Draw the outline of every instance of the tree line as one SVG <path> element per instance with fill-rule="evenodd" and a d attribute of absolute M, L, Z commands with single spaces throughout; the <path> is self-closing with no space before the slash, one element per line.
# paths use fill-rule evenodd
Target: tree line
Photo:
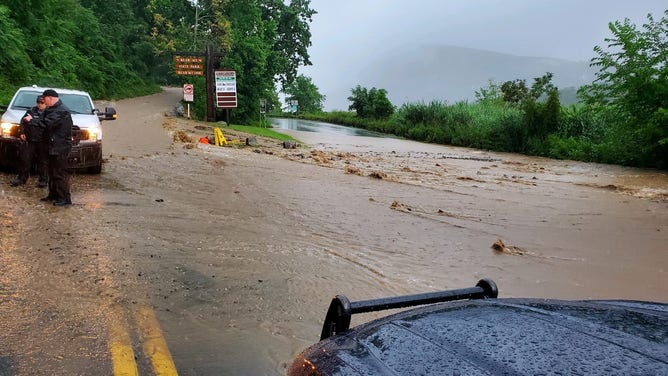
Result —
<path fill-rule="evenodd" d="M 351 89 L 349 112 L 326 114 L 321 113 L 324 97 L 310 78 L 298 74 L 298 67 L 311 64 L 308 48 L 311 44 L 310 24 L 316 11 L 310 8 L 310 0 L 119 0 L 42 0 L 36 7 L 17 0 L 0 0 L 0 103 L 6 105 L 18 86 L 35 85 L 86 90 L 96 99 L 119 99 L 157 92 L 160 85 L 180 85 L 187 82 L 195 84 L 193 113 L 203 119 L 206 113 L 205 82 L 203 77 L 186 77 L 174 75 L 174 56 L 182 51 L 203 52 L 208 45 L 224 56 L 215 68 L 234 69 L 237 73 L 238 108 L 232 111 L 232 121 L 249 124 L 260 121 L 260 100 L 266 101 L 268 110 L 280 108 L 278 93 L 282 90 L 288 100 L 297 100 L 301 111 L 315 113 L 322 119 L 376 130 L 418 140 L 571 159 L 637 166 L 668 168 L 668 10 L 658 21 L 648 14 L 646 23 L 639 28 L 627 19 L 609 23 L 612 36 L 604 40 L 607 45 L 594 47 L 596 56 L 591 63 L 600 69 L 593 83 L 579 89 L 579 105 L 561 106 L 550 72 L 528 84 L 523 79 L 491 84 L 476 93 L 476 103 L 408 103 L 396 108 L 388 99 L 385 89 L 357 87 Z"/>
<path fill-rule="evenodd" d="M 208 45 L 224 56 L 215 68 L 234 69 L 237 73 L 238 108 L 232 112 L 233 120 L 240 122 L 258 121 L 260 99 L 266 99 L 270 106 L 280 106 L 277 92 L 295 81 L 298 67 L 311 64 L 307 48 L 311 45 L 310 23 L 315 12 L 310 6 L 310 0 L 165 0 L 41 0 L 37 5 L 16 0 L 0 0 L 0 45 L 4 46 L 0 58 L 0 104 L 7 104 L 17 87 L 35 84 L 42 86 L 70 88 L 88 91 L 96 99 L 119 99 L 157 92 L 160 85 L 180 85 L 187 82 L 195 84 L 194 112 L 203 117 L 206 113 L 205 82 L 203 77 L 182 77 L 174 74 L 174 56 L 180 52 L 204 52 Z"/>

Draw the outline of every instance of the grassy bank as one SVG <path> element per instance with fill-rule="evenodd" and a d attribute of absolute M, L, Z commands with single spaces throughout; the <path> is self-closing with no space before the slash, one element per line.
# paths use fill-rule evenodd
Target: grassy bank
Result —
<path fill-rule="evenodd" d="M 549 108 L 544 103 L 535 103 L 529 109 L 497 102 L 485 102 L 448 104 L 435 101 L 430 103 L 403 104 L 389 119 L 362 119 L 352 112 L 327 112 L 297 115 L 303 119 L 321 121 L 366 129 L 424 142 L 469 147 L 494 151 L 513 152 L 554 158 L 642 167 L 668 168 L 668 158 L 663 153 L 665 148 L 651 144 L 647 135 L 639 127 L 626 124 L 609 108 L 578 106 Z M 292 115 L 278 115 L 288 117 Z"/>

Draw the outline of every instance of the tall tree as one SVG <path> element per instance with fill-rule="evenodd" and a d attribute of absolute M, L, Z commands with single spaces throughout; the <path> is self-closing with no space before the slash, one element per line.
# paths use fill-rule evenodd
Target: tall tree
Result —
<path fill-rule="evenodd" d="M 526 99 L 529 95 L 529 90 L 526 85 L 526 81 L 522 79 L 517 79 L 513 81 L 508 81 L 504 82 L 501 86 L 501 90 L 503 94 L 503 100 L 508 103 L 515 104 L 519 104 Z"/>
<path fill-rule="evenodd" d="M 34 70 L 34 66 L 27 52 L 28 48 L 28 43 L 21 29 L 17 24 L 10 16 L 10 9 L 3 5 L 0 5 L 0 44 L 3 50 L 0 56 L 0 69 L 4 74 L 0 76 L 0 87 L 4 88 L 10 84 L 20 84 L 26 81 Z M 0 93 L 4 90 L 0 89 Z"/>
<path fill-rule="evenodd" d="M 488 81 L 488 86 L 481 88 L 474 93 L 477 102 L 486 103 L 498 103 L 503 101 L 503 93 L 499 84 L 497 84 L 494 80 L 490 79 Z"/>
<path fill-rule="evenodd" d="M 127 94 L 126 88 L 145 85 L 120 52 L 120 45 L 113 39 L 111 34 L 102 28 L 98 17 L 106 17 L 104 13 L 97 13 L 81 4 L 78 0 L 45 0 L 40 2 L 38 6 L 28 6 L 16 0 L 3 0 L 11 11 L 10 16 L 15 22 L 16 27 L 21 30 L 22 38 L 16 38 L 17 42 L 22 40 L 26 42 L 23 50 L 28 55 L 32 67 L 25 67 L 21 84 L 36 84 L 52 86 L 71 87 L 89 91 L 93 97 L 106 97 Z M 86 3 L 89 7 L 94 4 Z"/>
<path fill-rule="evenodd" d="M 100 48 L 99 52 L 108 59 L 113 59 L 114 56 L 121 57 L 124 64 L 141 77 L 161 77 L 160 73 L 156 75 L 156 69 L 160 64 L 149 35 L 149 26 L 146 15 L 148 2 L 139 8 L 138 4 L 144 3 L 140 1 L 119 1 L 111 2 L 107 0 L 81 0 L 82 5 L 91 10 L 94 14 L 99 15 L 100 30 L 109 40 L 104 48 Z M 172 7 L 179 9 L 176 4 Z"/>
<path fill-rule="evenodd" d="M 383 119 L 390 117 L 394 112 L 395 108 L 387 97 L 388 92 L 384 89 L 378 89 L 374 87 L 369 90 L 358 85 L 353 89 L 351 91 L 352 95 L 348 97 L 348 101 L 352 102 L 349 107 L 349 110 L 355 110 L 358 117 Z"/>
<path fill-rule="evenodd" d="M 232 112 L 234 120 L 245 121 L 259 118 L 259 107 L 260 99 L 268 97 L 268 92 L 275 90 L 273 74 L 268 65 L 268 58 L 271 52 L 271 45 L 267 40 L 273 40 L 273 31 L 270 23 L 265 23 L 262 17 L 262 11 L 257 1 L 237 0 L 229 0 L 223 15 L 230 20 L 231 30 L 231 44 L 230 49 L 226 54 L 221 63 L 221 68 L 230 68 L 235 70 L 237 75 L 237 88 L 238 108 Z"/>
<path fill-rule="evenodd" d="M 613 36 L 605 39 L 608 49 L 597 46 L 593 50 L 599 55 L 592 59 L 591 63 L 600 69 L 593 84 L 581 88 L 579 93 L 588 104 L 604 106 L 614 112 L 619 134 L 627 137 L 627 148 L 634 148 L 641 157 L 641 164 L 668 168 L 668 117 L 666 113 L 668 106 L 668 9 L 658 22 L 651 14 L 647 14 L 647 22 L 639 29 L 627 19 L 610 23 L 609 28 Z"/>
<path fill-rule="evenodd" d="M 231 33 L 230 48 L 222 62 L 220 67 L 234 68 L 237 72 L 238 108 L 232 113 L 235 119 L 254 119 L 260 117 L 256 107 L 260 99 L 272 97 L 277 82 L 284 86 L 294 82 L 299 65 L 310 65 L 309 57 L 306 48 L 311 45 L 309 23 L 315 11 L 309 9 L 310 0 L 293 0 L 288 4 L 281 0 L 226 0 L 224 4 L 224 11 L 220 14 L 229 20 Z"/>
<path fill-rule="evenodd" d="M 313 83 L 311 78 L 303 75 L 299 75 L 292 84 L 288 85 L 284 91 L 287 95 L 286 100 L 297 100 L 300 112 L 322 112 L 325 96 L 320 94 L 317 86 Z"/>
<path fill-rule="evenodd" d="M 507 81 L 502 84 L 500 88 L 503 95 L 503 100 L 508 103 L 515 104 L 520 104 L 529 99 L 536 101 L 543 96 L 547 96 L 555 87 L 552 83 L 553 73 L 547 72 L 546 74 L 540 77 L 534 78 L 534 81 L 530 88 L 526 84 L 526 80 L 522 79 L 517 79 L 513 81 Z"/>
<path fill-rule="evenodd" d="M 263 20 L 276 30 L 272 42 L 271 52 L 268 64 L 283 87 L 293 82 L 297 75 L 297 71 L 300 66 L 311 65 L 308 49 L 311 45 L 311 34 L 309 25 L 312 21 L 312 17 L 318 12 L 310 8 L 310 0 L 291 0 L 287 6 L 283 0 L 265 0 L 260 2 L 263 12 Z"/>

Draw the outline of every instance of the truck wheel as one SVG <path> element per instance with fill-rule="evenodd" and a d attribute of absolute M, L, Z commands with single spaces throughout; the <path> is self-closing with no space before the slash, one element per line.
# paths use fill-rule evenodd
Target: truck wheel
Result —
<path fill-rule="evenodd" d="M 99 165 L 88 167 L 87 172 L 91 174 L 100 174 L 102 170 L 102 164 L 100 163 Z"/>

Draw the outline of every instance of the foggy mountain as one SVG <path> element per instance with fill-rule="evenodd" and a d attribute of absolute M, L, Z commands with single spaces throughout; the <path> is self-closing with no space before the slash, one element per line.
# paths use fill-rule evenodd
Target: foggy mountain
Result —
<path fill-rule="evenodd" d="M 553 82 L 559 89 L 576 88 L 591 82 L 597 70 L 589 66 L 588 60 L 579 62 L 548 58 L 518 56 L 462 47 L 429 45 L 409 47 L 388 53 L 377 54 L 364 62 L 360 61 L 352 65 L 341 64 L 341 79 L 331 83 L 329 87 L 318 86 L 321 94 L 326 95 L 325 110 L 347 110 L 350 103 L 347 99 L 351 94 L 351 89 L 358 85 L 369 89 L 373 87 L 387 90 L 390 101 L 398 107 L 405 103 L 440 101 L 452 104 L 462 100 L 475 101 L 475 91 L 489 85 L 489 79 L 499 84 L 509 80 L 525 79 L 529 87 L 533 82 L 533 78 L 539 77 L 548 72 L 554 73 Z M 311 76 L 317 86 L 320 80 L 317 76 L 318 67 L 313 67 Z"/>

